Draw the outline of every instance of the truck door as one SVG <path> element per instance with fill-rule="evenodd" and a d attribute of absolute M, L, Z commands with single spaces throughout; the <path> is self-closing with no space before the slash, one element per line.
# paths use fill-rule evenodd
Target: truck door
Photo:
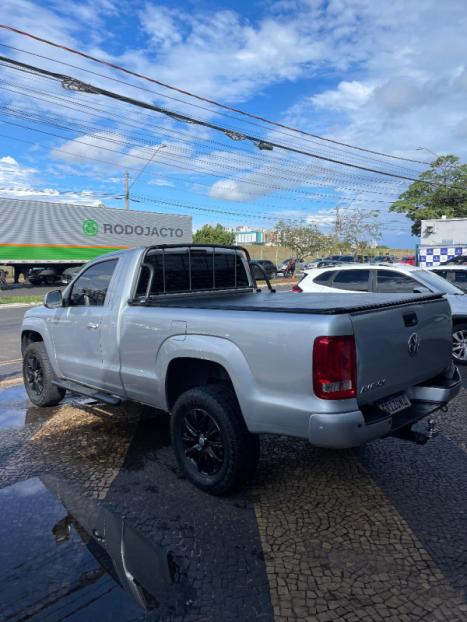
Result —
<path fill-rule="evenodd" d="M 51 322 L 56 361 L 62 377 L 92 386 L 99 387 L 105 386 L 105 372 L 102 355 L 100 333 L 102 324 L 110 320 L 111 309 L 107 299 L 107 291 L 117 264 L 118 259 L 109 259 L 92 265 L 76 280 L 65 302 L 66 306 L 57 310 Z"/>

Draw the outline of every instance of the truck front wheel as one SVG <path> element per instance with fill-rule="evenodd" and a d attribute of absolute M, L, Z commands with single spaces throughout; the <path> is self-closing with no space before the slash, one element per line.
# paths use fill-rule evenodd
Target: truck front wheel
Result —
<path fill-rule="evenodd" d="M 171 430 L 172 444 L 181 470 L 197 487 L 211 494 L 218 495 L 226 493 L 251 476 L 257 465 L 259 457 L 259 438 L 247 430 L 235 395 L 228 385 L 214 384 L 188 390 L 179 397 L 174 406 L 171 419 Z"/>
<path fill-rule="evenodd" d="M 43 342 L 34 342 L 29 344 L 25 350 L 23 358 L 23 375 L 25 387 L 30 400 L 35 405 L 40 407 L 55 406 L 62 400 L 65 394 L 65 390 L 52 384 L 55 377 Z"/>

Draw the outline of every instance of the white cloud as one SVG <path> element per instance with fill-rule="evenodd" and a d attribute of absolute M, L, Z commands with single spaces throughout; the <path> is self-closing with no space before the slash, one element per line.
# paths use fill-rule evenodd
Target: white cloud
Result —
<path fill-rule="evenodd" d="M 323 108 L 327 109 L 331 108 L 339 110 L 356 110 L 366 103 L 371 95 L 373 90 L 372 86 L 356 81 L 343 81 L 338 84 L 336 89 L 324 91 L 310 98 L 312 104 L 317 108 Z"/>
<path fill-rule="evenodd" d="M 175 187 L 174 183 L 166 179 L 162 178 L 151 178 L 148 183 L 151 185 L 162 187 Z"/>
<path fill-rule="evenodd" d="M 48 201 L 58 201 L 72 203 L 80 203 L 88 205 L 98 205 L 102 203 L 101 199 L 97 197 L 95 192 L 87 190 L 67 192 L 62 192 L 54 188 L 37 188 L 35 183 L 38 183 L 39 173 L 37 169 L 21 165 L 16 159 L 10 156 L 4 156 L 0 158 L 0 193 L 2 197 L 21 199 L 45 199 Z"/>
<path fill-rule="evenodd" d="M 434 0 L 408 4 L 403 0 L 394 0 L 390 3 L 381 3 L 368 0 L 357 0 L 351 4 L 343 2 L 330 2 L 327 14 L 333 33 L 336 54 L 347 55 L 359 60 L 334 87 L 306 96 L 287 112 L 287 120 L 321 134 L 355 144 L 399 155 L 421 158 L 414 150 L 419 145 L 427 146 L 435 152 L 455 152 L 467 158 L 467 145 L 461 131 L 467 121 L 465 98 L 467 87 L 467 15 L 461 3 L 451 0 L 441 3 Z M 338 7 L 347 10 L 347 32 L 345 36 L 338 35 L 337 22 Z M 339 64 L 331 60 L 327 68 L 335 71 Z M 359 79 L 349 79 L 354 73 Z"/>

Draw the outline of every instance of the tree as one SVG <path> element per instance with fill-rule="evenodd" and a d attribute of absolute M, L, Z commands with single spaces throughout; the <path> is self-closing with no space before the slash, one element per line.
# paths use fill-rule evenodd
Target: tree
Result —
<path fill-rule="evenodd" d="M 413 235 L 420 235 L 421 227 L 421 220 L 439 218 L 444 215 L 448 217 L 467 217 L 467 164 L 459 164 L 459 158 L 453 154 L 439 157 L 431 163 L 430 168 L 419 176 L 419 180 L 412 183 L 409 187 L 392 205 L 390 211 L 405 213 L 413 222 L 411 230 Z"/>
<path fill-rule="evenodd" d="M 378 220 L 379 212 L 372 210 L 368 211 L 357 208 L 348 208 L 342 217 L 339 222 L 339 230 L 336 234 L 339 241 L 345 245 L 351 252 L 363 254 L 368 250 L 369 241 L 378 240 L 381 238 L 381 225 Z"/>
<path fill-rule="evenodd" d="M 301 261 L 306 257 L 318 253 L 324 249 L 328 241 L 328 237 L 321 233 L 315 225 L 309 224 L 304 221 L 296 221 L 289 224 L 281 220 L 276 225 L 275 230 L 279 244 L 283 247 L 289 248 L 294 254 L 297 260 Z"/>
<path fill-rule="evenodd" d="M 233 245 L 235 241 L 235 234 L 232 232 L 224 228 L 221 224 L 217 224 L 215 227 L 207 224 L 193 234 L 193 242 L 196 243 L 215 244 L 224 245 Z"/>

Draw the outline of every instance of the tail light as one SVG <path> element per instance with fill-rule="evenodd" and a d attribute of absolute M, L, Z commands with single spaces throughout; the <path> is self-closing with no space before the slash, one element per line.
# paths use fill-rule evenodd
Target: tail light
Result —
<path fill-rule="evenodd" d="M 297 283 L 292 287 L 291 291 L 297 293 L 302 293 L 303 291 Z"/>
<path fill-rule="evenodd" d="M 356 350 L 354 336 L 349 336 L 337 336 L 333 337 L 325 336 L 317 337 L 314 342 L 313 353 L 313 386 L 315 395 L 322 399 L 334 400 L 356 397 Z"/>

